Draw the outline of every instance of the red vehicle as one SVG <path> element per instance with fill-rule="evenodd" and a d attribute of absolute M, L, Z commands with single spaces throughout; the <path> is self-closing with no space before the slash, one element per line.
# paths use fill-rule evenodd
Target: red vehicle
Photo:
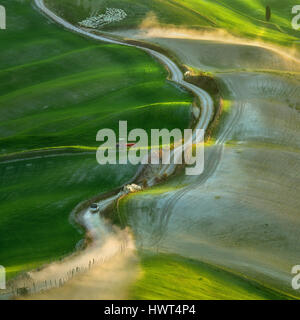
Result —
<path fill-rule="evenodd" d="M 123 146 L 125 146 L 127 148 L 133 147 L 136 143 L 127 143 L 123 144 L 125 143 L 121 140 L 123 139 L 120 139 L 120 142 L 116 144 L 116 147 L 119 148 Z"/>

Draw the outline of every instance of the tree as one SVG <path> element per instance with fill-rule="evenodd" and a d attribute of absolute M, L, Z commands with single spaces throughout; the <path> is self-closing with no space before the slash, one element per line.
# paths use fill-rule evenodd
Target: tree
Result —
<path fill-rule="evenodd" d="M 271 17 L 271 9 L 269 5 L 266 7 L 266 21 L 270 21 Z"/>

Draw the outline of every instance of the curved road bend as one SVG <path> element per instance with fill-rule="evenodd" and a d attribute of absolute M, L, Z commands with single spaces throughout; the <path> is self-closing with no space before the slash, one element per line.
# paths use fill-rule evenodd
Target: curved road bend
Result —
<path fill-rule="evenodd" d="M 140 46 L 131 44 L 104 37 L 104 36 L 91 33 L 84 30 L 71 24 L 55 14 L 45 6 L 43 0 L 35 0 L 36 6 L 45 14 L 53 20 L 58 23 L 62 25 L 66 28 L 72 31 L 83 35 L 93 39 L 114 44 L 123 45 L 125 46 L 138 48 L 148 53 L 154 57 L 158 60 L 168 68 L 171 74 L 171 80 L 179 84 L 189 90 L 193 92 L 195 96 L 199 98 L 201 102 L 201 115 L 200 119 L 196 128 L 206 130 L 208 126 L 213 115 L 214 110 L 213 105 L 213 100 L 207 92 L 200 88 L 183 80 L 184 77 L 182 72 L 176 64 L 170 59 L 161 53 L 157 52 L 154 50 Z"/>
<path fill-rule="evenodd" d="M 169 69 L 171 76 L 171 80 L 191 91 L 194 95 L 200 99 L 201 103 L 201 112 L 196 125 L 194 129 L 202 129 L 206 130 L 213 115 L 213 101 L 209 94 L 200 88 L 183 80 L 184 77 L 182 72 L 174 62 L 164 55 L 151 49 L 135 45 L 125 43 L 87 32 L 69 23 L 48 9 L 44 4 L 43 0 L 35 0 L 36 6 L 45 14 L 53 20 L 71 31 L 78 33 L 93 39 L 114 44 L 123 45 L 140 49 L 145 51 L 158 60 Z M 120 245 L 124 236 L 119 234 L 121 232 L 111 230 L 107 236 L 96 234 L 98 230 L 99 232 L 103 229 L 101 217 L 95 222 L 87 209 L 81 216 L 81 222 L 88 230 L 93 239 L 93 244 L 94 244 L 90 250 L 103 250 L 103 240 L 112 236 L 118 241 L 114 241 L 113 249 L 117 249 Z M 52 270 L 53 266 L 49 265 L 48 267 L 39 271 L 33 271 L 30 275 L 35 279 L 40 279 L 47 280 L 47 274 Z M 123 194 L 122 190 L 118 195 L 104 200 L 99 204 L 101 209 L 107 206 Z M 66 265 L 63 263 L 55 266 L 55 273 L 61 274 L 65 273 L 65 269 Z M 170 171 L 175 170 L 175 166 L 168 165 L 162 168 L 164 172 L 172 173 Z M 71 257 L 66 262 L 69 266 L 74 264 L 79 257 L 77 255 L 75 259 Z M 72 288 L 72 292 L 80 287 L 72 280 L 70 280 L 70 285 Z M 83 252 L 81 258 L 85 259 L 85 255 L 89 256 L 91 252 L 87 251 L 88 252 Z M 133 244 L 129 247 L 129 255 L 131 255 Z M 99 241 L 99 236 L 105 238 Z M 119 269 L 114 271 L 118 273 Z M 61 291 L 57 289 L 60 292 L 64 295 Z M 46 288 L 41 288 L 42 290 Z"/>

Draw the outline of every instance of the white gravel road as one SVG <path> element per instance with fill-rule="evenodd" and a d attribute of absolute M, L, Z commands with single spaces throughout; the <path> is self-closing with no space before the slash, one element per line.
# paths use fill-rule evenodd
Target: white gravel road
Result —
<path fill-rule="evenodd" d="M 88 231 L 88 234 L 92 240 L 92 244 L 85 250 L 71 256 L 65 259 L 61 262 L 51 264 L 43 269 L 30 273 L 30 279 L 27 284 L 35 294 L 29 298 L 40 299 L 117 299 L 126 298 L 126 293 L 129 286 L 135 279 L 138 272 L 137 262 L 134 243 L 128 230 L 121 231 L 117 228 L 113 228 L 106 223 L 99 215 L 92 215 L 88 210 L 81 214 L 81 222 Z M 206 129 L 213 115 L 213 101 L 207 92 L 183 80 L 183 74 L 177 65 L 167 57 L 160 53 L 150 49 L 128 44 L 91 33 L 74 26 L 52 12 L 45 6 L 43 0 L 35 0 L 35 5 L 46 15 L 69 30 L 83 35 L 96 40 L 121 45 L 135 47 L 143 50 L 158 60 L 169 69 L 171 80 L 193 92 L 201 101 L 201 112 L 195 129 Z M 122 195 L 120 194 L 100 202 L 100 211 L 104 209 Z M 166 172 L 170 174 L 175 170 L 175 166 L 170 165 L 163 167 L 162 172 Z M 80 270 L 74 277 L 71 271 L 76 269 L 83 270 L 82 275 Z M 40 292 L 46 289 L 46 292 Z"/>

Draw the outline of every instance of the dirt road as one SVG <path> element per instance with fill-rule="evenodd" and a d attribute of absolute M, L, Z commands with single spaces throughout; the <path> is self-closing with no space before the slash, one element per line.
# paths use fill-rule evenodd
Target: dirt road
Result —
<path fill-rule="evenodd" d="M 53 263 L 43 269 L 30 272 L 28 280 L 20 280 L 31 291 L 30 299 L 125 299 L 130 285 L 136 278 L 138 274 L 138 265 L 135 253 L 135 244 L 128 229 L 122 230 L 111 226 L 98 215 L 93 215 L 87 210 L 79 215 L 80 222 L 88 231 L 88 235 L 92 242 L 87 248 L 65 259 L 61 262 Z M 149 53 L 167 67 L 171 75 L 171 80 L 192 91 L 201 100 L 201 112 L 197 120 L 196 128 L 206 129 L 213 114 L 213 102 L 210 96 L 203 90 L 183 80 L 183 74 L 176 64 L 167 57 L 151 49 L 135 46 Z M 133 46 L 117 41 L 87 32 L 70 24 L 59 17 L 46 8 L 42 0 L 35 0 L 35 4 L 39 9 L 53 20 L 70 30 L 100 41 L 129 46 Z M 122 192 L 117 195 L 109 198 L 99 203 L 101 211 L 121 196 Z M 175 166 L 168 165 L 160 170 L 169 174 L 175 170 Z M 18 288 L 22 285 L 15 284 Z"/>

